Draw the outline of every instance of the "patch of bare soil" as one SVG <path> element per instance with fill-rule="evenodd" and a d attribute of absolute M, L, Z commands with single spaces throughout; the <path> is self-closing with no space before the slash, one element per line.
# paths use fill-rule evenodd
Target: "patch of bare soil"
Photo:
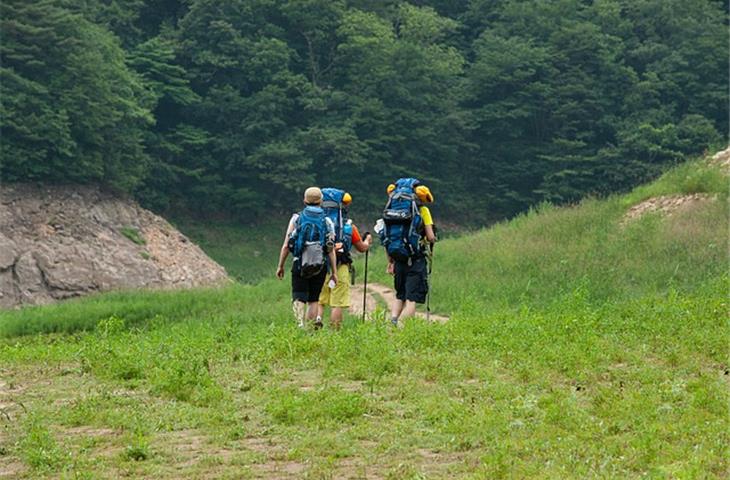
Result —
<path fill-rule="evenodd" d="M 15 479 L 21 477 L 25 470 L 25 466 L 20 462 L 9 458 L 0 456 L 0 479 Z M 7 458 L 7 462 L 2 459 Z"/>
<path fill-rule="evenodd" d="M 430 475 L 439 476 L 445 475 L 450 467 L 456 466 L 462 464 L 464 461 L 463 454 L 448 452 L 439 452 L 428 449 L 419 449 L 418 454 L 420 457 L 419 461 L 421 470 Z"/>
<path fill-rule="evenodd" d="M 301 371 L 292 372 L 290 378 L 279 383 L 283 387 L 293 387 L 303 391 L 310 391 L 315 389 L 321 382 L 321 373 L 315 370 L 305 370 Z"/>
<path fill-rule="evenodd" d="M 250 465 L 254 478 L 277 479 L 290 479 L 301 478 L 307 467 L 305 463 L 286 459 L 286 451 L 284 447 L 274 442 L 272 439 L 260 437 L 250 437 L 245 439 L 241 442 L 241 446 L 245 449 L 263 456 L 263 461 Z"/>
<path fill-rule="evenodd" d="M 307 467 L 304 463 L 293 461 L 268 461 L 265 463 L 254 465 L 254 475 L 258 478 L 262 478 L 274 480 L 295 479 L 301 478 Z"/>
<path fill-rule="evenodd" d="M 83 439 L 94 439 L 93 456 L 107 459 L 119 456 L 123 450 L 122 446 L 118 444 L 119 432 L 109 428 L 102 428 L 86 426 L 78 426 L 80 427 L 62 428 L 59 434 L 59 438 L 63 438 L 65 442 L 71 439 L 75 441 Z"/>
<path fill-rule="evenodd" d="M 316 389 L 329 386 L 336 387 L 349 392 L 358 392 L 363 390 L 364 386 L 364 382 L 339 378 L 323 378 L 320 372 L 315 370 L 291 371 L 289 377 L 279 382 L 280 387 L 288 388 L 295 388 L 301 391 L 312 391 Z"/>
<path fill-rule="evenodd" d="M 362 285 L 356 285 L 351 287 L 351 299 L 349 311 L 351 315 L 361 317 L 363 313 L 363 298 L 364 290 Z M 377 302 L 374 296 L 369 291 L 365 298 L 366 310 L 366 319 L 371 320 L 371 314 L 377 309 Z"/>
<path fill-rule="evenodd" d="M 384 285 L 376 283 L 368 284 L 368 295 L 372 297 L 370 291 L 380 296 L 389 305 L 395 301 L 395 293 L 393 289 Z M 417 312 L 416 316 L 420 318 L 427 319 L 432 322 L 445 323 L 450 319 L 445 316 L 432 313 L 428 315 L 422 312 Z M 355 304 L 356 300 L 359 301 L 359 308 L 360 316 L 362 313 L 362 287 L 360 287 L 357 298 L 355 295 L 355 289 L 350 290 L 352 291 L 351 305 Z M 373 309 L 368 312 L 371 313 L 376 309 L 373 305 Z M 373 303 L 376 303 L 373 297 Z M 369 304 L 367 309 L 370 309 Z"/>
<path fill-rule="evenodd" d="M 23 393 L 25 389 L 22 387 L 14 384 L 8 380 L 0 380 L 0 426 L 4 420 L 8 422 L 14 421 L 17 412 L 22 409 L 21 404 L 18 400 L 18 396 Z M 0 430 L 0 441 L 2 438 L 2 433 Z"/>
<path fill-rule="evenodd" d="M 384 468 L 378 465 L 371 464 L 364 459 L 356 457 L 348 457 L 340 460 L 337 465 L 337 469 L 334 478 L 344 479 L 373 480 L 378 480 L 386 478 L 386 473 Z"/>
<path fill-rule="evenodd" d="M 108 428 L 97 428 L 86 426 L 82 426 L 78 427 L 73 427 L 66 430 L 66 433 L 71 435 L 85 437 L 95 438 L 108 437 L 114 436 L 118 433 L 112 429 Z"/>
<path fill-rule="evenodd" d="M 11 420 L 8 413 L 8 410 L 10 407 L 8 386 L 6 382 L 0 380 L 0 417 L 6 417 L 7 420 Z"/>
<path fill-rule="evenodd" d="M 174 459 L 176 469 L 183 469 L 188 468 L 196 464 L 204 455 L 212 452 L 208 452 L 206 448 L 207 437 L 193 430 L 180 430 L 178 431 L 164 432 L 158 433 L 154 442 L 164 446 L 164 450 Z"/>
<path fill-rule="evenodd" d="M 248 437 L 241 442 L 245 449 L 258 453 L 263 454 L 269 454 L 274 449 L 275 445 L 271 440 L 266 438 L 260 437 Z"/>
<path fill-rule="evenodd" d="M 623 220 L 623 224 L 639 218 L 648 213 L 655 212 L 665 215 L 671 215 L 677 212 L 692 208 L 701 203 L 714 200 L 714 197 L 707 194 L 695 193 L 697 194 L 681 195 L 661 196 L 648 199 L 632 207 L 625 215 Z"/>
<path fill-rule="evenodd" d="M 14 419 L 14 415 L 13 408 L 18 406 L 11 397 L 12 391 L 8 382 L 0 379 L 0 479 L 4 479 L 19 478 L 25 469 L 25 466 L 15 458 L 10 456 L 7 450 L 9 447 L 9 439 L 7 431 Z M 0 370 L 0 376 L 4 376 L 4 372 Z"/>

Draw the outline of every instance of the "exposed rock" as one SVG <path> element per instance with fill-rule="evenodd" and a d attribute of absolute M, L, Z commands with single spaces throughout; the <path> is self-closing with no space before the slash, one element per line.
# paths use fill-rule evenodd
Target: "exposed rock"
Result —
<path fill-rule="evenodd" d="M 0 233 L 0 271 L 10 268 L 15 262 L 17 258 L 17 248 L 14 242 Z"/>
<path fill-rule="evenodd" d="M 712 157 L 711 162 L 712 163 L 720 166 L 727 170 L 730 170 L 730 147 L 717 153 Z"/>
<path fill-rule="evenodd" d="M 5 185 L 0 187 L 0 307 L 28 304 L 38 304 L 99 291 L 127 288 L 155 288 L 188 287 L 220 284 L 229 280 L 225 270 L 162 218 L 142 208 L 133 201 L 122 199 L 94 187 L 41 187 L 30 185 Z"/>
<path fill-rule="evenodd" d="M 0 271 L 0 308 L 11 307 L 20 304 L 19 292 L 18 294 L 16 283 L 14 279 L 12 270 L 8 269 L 4 271 Z"/>
<path fill-rule="evenodd" d="M 15 278 L 15 286 L 19 293 L 21 303 L 32 304 L 37 304 L 48 303 L 51 299 L 47 290 L 44 277 L 31 251 L 25 251 L 18 259 L 14 266 Z"/>
<path fill-rule="evenodd" d="M 676 212 L 690 208 L 700 203 L 716 200 L 716 196 L 712 196 L 704 193 L 694 193 L 696 194 L 678 195 L 671 195 L 659 196 L 647 199 L 629 209 L 623 219 L 622 224 L 629 222 L 651 212 L 657 212 L 663 215 L 671 215 Z M 709 165 L 714 165 L 727 172 L 730 172 L 730 146 L 724 150 L 715 153 L 709 160 Z"/>
<path fill-rule="evenodd" d="M 639 218 L 644 215 L 651 212 L 658 212 L 665 215 L 669 215 L 677 211 L 688 208 L 698 203 L 713 200 L 715 198 L 707 194 L 696 193 L 698 194 L 662 196 L 650 198 L 632 207 L 624 216 L 624 223 Z"/>

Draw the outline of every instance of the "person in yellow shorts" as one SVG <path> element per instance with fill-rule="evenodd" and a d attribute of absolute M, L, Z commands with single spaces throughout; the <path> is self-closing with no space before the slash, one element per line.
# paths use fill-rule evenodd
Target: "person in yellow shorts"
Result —
<path fill-rule="evenodd" d="M 339 243 L 335 245 L 335 250 L 337 258 L 337 282 L 333 289 L 329 283 L 325 283 L 319 297 L 319 314 L 314 325 L 321 324 L 325 306 L 331 306 L 331 313 L 330 322 L 333 328 L 338 329 L 341 327 L 343 316 L 343 309 L 348 309 L 350 305 L 350 269 L 352 262 L 351 257 L 343 244 Z M 362 253 L 366 252 L 370 247 L 372 240 L 370 233 L 366 233 L 365 238 L 362 238 L 356 226 L 349 219 L 347 228 L 351 228 L 352 247 Z"/>

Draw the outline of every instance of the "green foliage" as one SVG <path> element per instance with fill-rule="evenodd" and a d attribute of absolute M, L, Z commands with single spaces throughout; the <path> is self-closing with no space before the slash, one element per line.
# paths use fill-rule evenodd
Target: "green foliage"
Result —
<path fill-rule="evenodd" d="M 346 392 L 339 388 L 327 388 L 314 392 L 284 391 L 274 392 L 268 405 L 267 410 L 274 420 L 289 425 L 300 423 L 309 423 L 320 425 L 327 422 L 339 424 L 361 417 L 366 411 L 366 399 L 358 393 Z"/>
<path fill-rule="evenodd" d="M 46 426 L 38 415 L 32 414 L 25 419 L 24 428 L 24 436 L 20 444 L 20 448 L 25 462 L 34 469 L 39 470 L 51 470 L 59 467 L 63 461 L 63 452 Z"/>
<path fill-rule="evenodd" d="M 2 6 L 2 178 L 9 181 L 103 182 L 130 191 L 147 206 L 177 217 L 207 216 L 211 212 L 247 222 L 299 207 L 301 189 L 312 184 L 343 186 L 355 196 L 353 208 L 361 214 L 382 208 L 382 188 L 398 176 L 417 176 L 430 185 L 440 200 L 435 212 L 482 224 L 516 215 L 541 202 L 574 203 L 583 198 L 626 190 L 657 176 L 673 164 L 727 141 L 728 96 L 727 11 L 719 2 L 689 2 L 681 0 L 522 1 L 462 0 L 457 1 L 249 0 L 44 1 L 31 3 L 12 0 Z"/>
<path fill-rule="evenodd" d="M 654 182 L 638 187 L 620 199 L 622 206 L 629 207 L 649 198 L 668 195 L 702 193 L 716 196 L 722 201 L 728 197 L 730 187 L 727 174 L 715 165 L 707 164 L 707 158 L 703 160 L 688 162 L 672 169 L 667 172 Z"/>
<path fill-rule="evenodd" d="M 138 245 L 143 245 L 147 243 L 137 228 L 131 227 L 123 227 L 120 231 L 123 235 L 134 243 Z"/>
<path fill-rule="evenodd" d="M 123 453 L 123 457 L 128 460 L 137 461 L 143 461 L 149 459 L 151 455 L 150 451 L 149 440 L 142 435 L 138 434 L 137 433 L 125 448 Z"/>
<path fill-rule="evenodd" d="M 701 153 L 720 139 L 718 132 L 724 132 L 726 110 L 721 114 L 715 102 L 701 100 L 693 93 L 708 87 L 706 99 L 725 95 L 712 73 L 727 67 L 727 58 L 688 71 L 684 67 L 708 56 L 699 52 L 713 44 L 719 49 L 722 28 L 709 18 L 726 18 L 717 4 L 705 3 L 690 6 L 685 2 L 639 2 L 605 1 L 591 4 L 569 0 L 547 4 L 534 3 L 527 9 L 514 2 L 475 2 L 465 21 L 477 23 L 484 30 L 474 43 L 475 59 L 467 75 L 467 101 L 476 122 L 475 138 L 484 157 L 493 196 L 491 203 L 499 209 L 517 211 L 544 199 L 556 202 L 574 202 L 589 193 L 600 194 L 627 189 L 659 174 L 665 165 L 677 162 L 683 155 Z M 709 21 L 700 45 L 689 40 L 693 35 L 679 33 Z"/>
<path fill-rule="evenodd" d="M 11 0 L 2 4 L 2 51 L 2 92 L 2 169 L 0 173 L 8 181 L 37 180 L 52 182 L 103 182 L 128 191 L 146 175 L 147 155 L 143 149 L 142 136 L 153 120 L 149 111 L 150 99 L 139 77 L 129 70 L 125 63 L 125 54 L 108 31 L 59 6 L 59 2 L 48 1 L 31 3 Z"/>

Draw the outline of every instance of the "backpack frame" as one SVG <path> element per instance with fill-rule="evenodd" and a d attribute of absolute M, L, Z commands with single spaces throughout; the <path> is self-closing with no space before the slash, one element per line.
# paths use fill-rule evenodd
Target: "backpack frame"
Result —
<path fill-rule="evenodd" d="M 346 192 L 340 189 L 330 187 L 322 188 L 323 198 L 322 207 L 326 216 L 331 219 L 334 225 L 335 233 L 335 242 L 343 244 L 343 252 L 337 252 L 338 263 L 351 263 L 350 253 L 352 246 L 352 223 L 347 214 L 347 208 L 343 203 L 343 198 Z"/>
<path fill-rule="evenodd" d="M 384 227 L 381 236 L 381 242 L 384 246 L 389 256 L 398 261 L 404 262 L 409 261 L 422 253 L 421 242 L 421 231 L 423 227 L 423 221 L 419 211 L 420 204 L 414 189 L 420 184 L 419 180 L 412 178 L 401 178 L 395 183 L 396 187 L 390 194 L 383 213 Z"/>

